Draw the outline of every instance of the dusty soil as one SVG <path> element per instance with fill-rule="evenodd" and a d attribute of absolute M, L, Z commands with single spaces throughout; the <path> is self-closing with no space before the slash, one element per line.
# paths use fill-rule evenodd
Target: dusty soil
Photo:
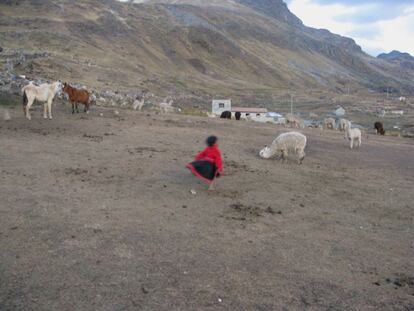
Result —
<path fill-rule="evenodd" d="M 70 107 L 57 104 L 53 121 L 42 120 L 39 106 L 30 121 L 25 120 L 19 107 L 11 112 L 13 120 L 0 122 L 0 310 L 414 310 L 414 193 L 414 145 L 412 140 L 387 137 L 365 136 L 361 150 L 351 150 L 339 132 L 305 129 L 309 142 L 304 165 L 257 158 L 258 150 L 285 129 L 270 125 L 173 115 L 160 115 L 122 111 L 116 116 L 112 110 L 94 107 L 90 115 L 70 115 Z M 218 135 L 224 156 L 225 174 L 219 181 L 217 191 L 212 193 L 183 167 L 203 147 L 205 137 L 210 134 Z"/>

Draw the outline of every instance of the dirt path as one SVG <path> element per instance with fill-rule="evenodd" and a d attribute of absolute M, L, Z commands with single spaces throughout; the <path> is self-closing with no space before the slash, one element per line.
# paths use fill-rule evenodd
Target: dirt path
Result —
<path fill-rule="evenodd" d="M 258 158 L 258 150 L 284 129 L 268 125 L 172 115 L 159 115 L 122 111 L 116 117 L 111 110 L 94 108 L 90 115 L 69 115 L 70 108 L 58 105 L 52 121 L 42 120 L 39 108 L 30 122 L 24 119 L 20 110 L 12 111 L 12 121 L 0 123 L 0 310 L 414 310 L 414 144 L 411 140 L 371 136 L 365 137 L 361 150 L 350 150 L 340 133 L 305 130 L 309 143 L 303 166 Z M 224 156 L 225 174 L 219 181 L 217 193 L 209 193 L 184 167 L 203 146 L 205 137 L 210 134 L 218 135 Z M 189 189 L 195 189 L 198 194 L 192 195 Z"/>

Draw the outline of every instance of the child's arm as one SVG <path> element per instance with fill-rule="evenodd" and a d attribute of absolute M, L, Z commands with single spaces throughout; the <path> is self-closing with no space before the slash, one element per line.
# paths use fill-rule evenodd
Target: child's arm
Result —
<path fill-rule="evenodd" d="M 197 161 L 202 159 L 205 158 L 205 150 L 201 152 L 196 156 L 195 160 Z"/>
<path fill-rule="evenodd" d="M 223 165 L 221 156 L 220 152 L 218 152 L 215 160 L 215 164 L 217 168 L 217 172 L 221 174 L 223 170 Z"/>

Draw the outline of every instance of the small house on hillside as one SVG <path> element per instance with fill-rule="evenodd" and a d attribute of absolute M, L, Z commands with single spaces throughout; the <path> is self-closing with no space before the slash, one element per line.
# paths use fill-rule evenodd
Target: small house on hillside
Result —
<path fill-rule="evenodd" d="M 212 103 L 212 113 L 217 116 L 219 116 L 225 111 L 230 111 L 232 115 L 232 117 L 234 117 L 236 112 L 240 112 L 241 116 L 241 118 L 250 118 L 252 119 L 265 116 L 268 111 L 266 108 L 259 108 L 233 107 L 230 99 L 225 100 L 224 99 L 220 100 L 213 100 Z"/>
<path fill-rule="evenodd" d="M 236 112 L 240 112 L 241 114 L 241 118 L 247 118 L 249 117 L 253 119 L 259 117 L 265 116 L 268 111 L 266 108 L 254 108 L 236 107 L 232 107 L 231 110 L 233 116 Z"/>
<path fill-rule="evenodd" d="M 215 115 L 219 116 L 225 111 L 231 111 L 231 100 L 229 99 L 224 99 L 220 100 L 213 100 L 212 103 L 212 113 Z"/>

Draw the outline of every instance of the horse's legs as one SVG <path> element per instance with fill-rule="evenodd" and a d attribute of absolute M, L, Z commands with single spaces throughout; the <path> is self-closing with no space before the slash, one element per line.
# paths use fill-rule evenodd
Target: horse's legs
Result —
<path fill-rule="evenodd" d="M 76 113 L 79 113 L 78 106 L 78 102 L 75 103 L 76 109 Z"/>
<path fill-rule="evenodd" d="M 52 103 L 53 99 L 52 99 L 47 102 L 49 117 L 50 121 L 52 118 Z"/>
<path fill-rule="evenodd" d="M 30 97 L 28 100 L 28 102 L 26 108 L 26 117 L 29 121 L 30 119 L 31 121 L 30 108 L 34 101 L 34 98 Z"/>
<path fill-rule="evenodd" d="M 43 115 L 44 119 L 47 119 L 47 104 L 45 101 L 44 106 L 44 110 Z"/>
<path fill-rule="evenodd" d="M 72 103 L 72 114 L 76 113 L 75 112 L 75 104 L 72 100 L 71 105 Z"/>

